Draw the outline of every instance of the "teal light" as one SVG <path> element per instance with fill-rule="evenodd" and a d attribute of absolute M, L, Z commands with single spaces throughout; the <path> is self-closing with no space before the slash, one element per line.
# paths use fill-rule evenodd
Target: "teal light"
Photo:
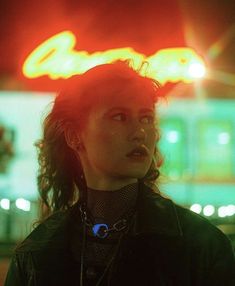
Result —
<path fill-rule="evenodd" d="M 164 160 L 164 164 L 162 170 L 163 174 L 172 178 L 177 178 L 182 177 L 186 168 L 186 157 L 185 148 L 186 144 L 185 137 L 185 123 L 181 120 L 177 118 L 172 117 L 161 120 L 161 125 L 162 131 L 161 138 L 159 144 L 160 149 L 163 155 Z"/>
<path fill-rule="evenodd" d="M 216 207 L 235 203 L 235 100 L 203 100 L 187 99 L 183 99 L 173 99 L 165 105 L 162 104 L 158 110 L 162 137 L 159 143 L 160 149 L 165 160 L 163 167 L 160 169 L 162 176 L 160 187 L 161 191 L 178 203 L 187 206 L 197 203 L 203 206 L 211 204 Z"/>
<path fill-rule="evenodd" d="M 211 118 L 213 119 L 207 120 L 199 121 L 198 126 L 198 145 L 197 154 L 198 154 L 196 163 L 197 167 L 197 175 L 204 178 L 229 179 L 233 174 L 232 149 L 233 151 L 232 141 L 229 139 L 232 135 L 232 121 L 228 119 L 226 120 L 220 120 Z"/>

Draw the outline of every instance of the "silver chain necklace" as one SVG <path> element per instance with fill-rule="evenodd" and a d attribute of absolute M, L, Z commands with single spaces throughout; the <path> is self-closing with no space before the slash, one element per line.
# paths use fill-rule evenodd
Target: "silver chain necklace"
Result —
<path fill-rule="evenodd" d="M 94 236 L 101 238 L 103 238 L 107 237 L 110 233 L 115 232 L 119 232 L 124 230 L 128 225 L 128 218 L 130 218 L 134 213 L 133 211 L 125 218 L 120 219 L 111 226 L 109 228 L 108 224 L 102 223 L 94 223 L 94 219 L 90 216 L 88 214 L 85 207 L 81 205 L 80 208 L 81 215 L 83 223 L 91 229 Z"/>
<path fill-rule="evenodd" d="M 105 276 L 110 269 L 118 253 L 124 234 L 129 230 L 131 218 L 135 217 L 134 216 L 135 211 L 130 212 L 128 216 L 124 219 L 125 218 L 119 220 L 110 227 L 106 224 L 103 223 L 99 224 L 92 224 L 93 218 L 89 216 L 84 205 L 80 205 L 80 211 L 83 225 L 82 244 L 81 254 L 80 277 L 80 286 L 84 286 L 84 262 L 86 246 L 86 232 L 87 234 L 86 228 L 88 227 L 91 229 L 94 236 L 104 239 L 105 238 L 112 232 L 121 232 L 120 236 L 119 237 L 118 242 L 114 250 L 113 254 L 111 258 L 108 262 L 102 274 L 95 285 L 95 286 L 99 286 Z"/>

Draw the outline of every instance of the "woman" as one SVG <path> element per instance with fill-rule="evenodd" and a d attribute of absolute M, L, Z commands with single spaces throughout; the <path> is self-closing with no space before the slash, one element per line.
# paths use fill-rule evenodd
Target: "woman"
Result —
<path fill-rule="evenodd" d="M 162 197 L 156 187 L 161 161 L 156 145 L 157 137 L 155 110 L 155 104 L 158 99 L 158 84 L 148 78 L 142 77 L 123 62 L 94 67 L 82 76 L 73 78 L 67 81 L 67 88 L 57 96 L 52 111 L 45 120 L 43 140 L 37 144 L 40 148 L 39 159 L 40 163 L 39 188 L 44 207 L 44 216 L 48 216 L 16 249 L 8 274 L 5 285 L 49 285 L 175 285 L 235 285 L 235 263 L 231 245 L 225 235 L 203 218 L 185 209 Z"/>

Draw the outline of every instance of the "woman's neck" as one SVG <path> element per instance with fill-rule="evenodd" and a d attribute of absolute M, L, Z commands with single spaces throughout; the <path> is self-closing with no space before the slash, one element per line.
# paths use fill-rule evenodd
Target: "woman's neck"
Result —
<path fill-rule="evenodd" d="M 108 191 L 112 191 L 120 189 L 128 185 L 132 184 L 137 183 L 137 179 L 135 178 L 93 178 L 88 178 L 90 177 L 86 178 L 86 181 L 88 188 L 96 190 Z"/>
<path fill-rule="evenodd" d="M 135 207 L 137 198 L 138 190 L 138 183 L 134 183 L 123 187 L 120 189 L 111 191 L 107 191 L 101 190 L 97 191 L 96 189 L 87 189 L 87 206 L 89 210 L 93 217 L 97 219 L 96 223 L 101 223 L 104 221 L 108 223 L 114 223 L 123 216 L 131 211 Z"/>

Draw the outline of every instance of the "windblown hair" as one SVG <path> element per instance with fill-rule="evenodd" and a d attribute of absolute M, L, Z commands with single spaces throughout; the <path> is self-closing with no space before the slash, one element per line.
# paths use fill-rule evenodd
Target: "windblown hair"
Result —
<path fill-rule="evenodd" d="M 76 202 L 81 197 L 85 184 L 82 168 L 75 151 L 68 146 L 65 137 L 65 132 L 69 129 L 82 128 L 85 122 L 91 106 L 101 101 L 104 94 L 112 96 L 113 89 L 120 91 L 132 84 L 138 84 L 145 94 L 151 96 L 154 104 L 157 103 L 159 83 L 149 78 L 140 76 L 138 72 L 128 66 L 126 62 L 115 62 L 117 63 L 101 65 L 91 69 L 81 76 L 75 76 L 67 80 L 65 88 L 58 95 L 55 99 L 52 110 L 44 120 L 43 131 L 43 138 L 36 143 L 38 150 L 39 169 L 38 180 L 38 187 L 41 199 L 42 207 L 42 218 L 59 210 L 64 210 L 68 208 Z M 162 162 L 157 145 L 154 156 L 150 169 L 141 180 L 148 185 L 154 186 L 160 174 L 159 169 Z M 155 131 L 158 133 L 157 126 Z"/>

